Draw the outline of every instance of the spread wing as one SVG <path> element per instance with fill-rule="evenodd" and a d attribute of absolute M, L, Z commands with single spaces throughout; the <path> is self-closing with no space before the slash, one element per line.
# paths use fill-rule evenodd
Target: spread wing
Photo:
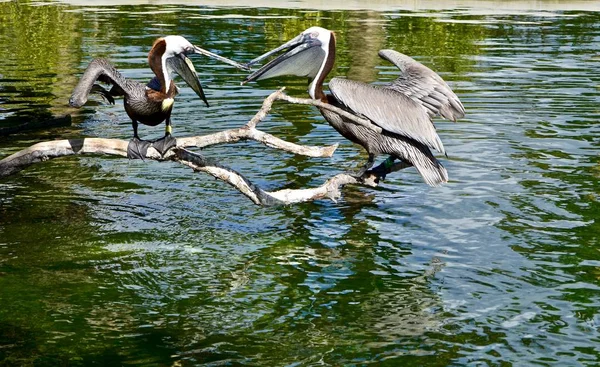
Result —
<path fill-rule="evenodd" d="M 379 56 L 389 61 L 395 65 L 400 69 L 401 73 L 399 77 L 389 85 L 385 87 L 403 94 L 409 97 L 427 109 L 428 112 L 431 117 L 440 116 L 449 120 L 456 121 L 456 119 L 464 117 L 465 111 L 461 102 L 445 81 L 436 73 L 424 65 L 418 62 L 410 57 L 393 50 L 379 50 Z"/>
<path fill-rule="evenodd" d="M 130 81 L 126 80 L 114 67 L 107 59 L 94 59 L 88 66 L 74 90 L 69 101 L 70 105 L 74 107 L 80 107 L 86 103 L 90 93 L 99 93 L 110 102 L 114 103 L 112 96 L 124 95 L 124 91 L 130 88 Z M 98 81 L 112 85 L 111 91 L 107 91 L 95 83 Z"/>
<path fill-rule="evenodd" d="M 427 110 L 408 96 L 393 89 L 385 88 L 347 79 L 333 78 L 329 83 L 329 88 L 334 97 L 342 104 L 355 113 L 367 118 L 384 130 L 411 138 L 445 154 L 443 145 L 435 129 Z"/>

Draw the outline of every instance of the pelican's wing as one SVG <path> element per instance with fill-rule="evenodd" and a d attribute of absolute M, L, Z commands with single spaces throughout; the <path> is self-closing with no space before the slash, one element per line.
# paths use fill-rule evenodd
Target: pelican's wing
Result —
<path fill-rule="evenodd" d="M 444 80 L 436 73 L 424 65 L 418 62 L 410 57 L 393 50 L 379 50 L 379 56 L 389 61 L 398 67 L 401 72 L 400 76 L 394 81 L 386 87 L 404 94 L 417 102 L 426 108 L 431 117 L 440 116 L 449 120 L 456 121 L 456 119 L 464 117 L 465 111 L 463 106 L 459 99 Z"/>
<path fill-rule="evenodd" d="M 109 61 L 105 59 L 94 59 L 88 66 L 74 90 L 69 101 L 70 105 L 74 107 L 80 107 L 86 103 L 90 93 L 98 93 L 102 95 L 114 104 L 113 96 L 123 95 L 128 86 L 129 82 L 119 73 Z M 111 91 L 107 91 L 94 83 L 97 81 L 112 85 Z"/>
<path fill-rule="evenodd" d="M 435 129 L 427 110 L 407 96 L 394 90 L 347 79 L 333 78 L 329 83 L 329 88 L 334 97 L 341 103 L 356 114 L 366 117 L 384 130 L 413 139 L 441 152 L 445 153 L 443 145 Z"/>

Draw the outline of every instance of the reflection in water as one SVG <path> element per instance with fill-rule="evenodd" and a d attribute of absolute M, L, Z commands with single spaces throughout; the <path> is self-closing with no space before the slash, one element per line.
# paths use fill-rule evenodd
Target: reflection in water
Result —
<path fill-rule="evenodd" d="M 441 158 L 450 173 L 451 183 L 435 190 L 425 186 L 413 169 L 391 174 L 379 189 L 348 187 L 339 203 L 319 202 L 279 208 L 258 208 L 221 183 L 172 164 L 91 157 L 46 161 L 0 183 L 0 360 L 6 364 L 271 365 L 359 365 L 375 363 L 393 365 L 596 365 L 599 359 L 598 234 L 598 135 L 600 14 L 589 12 L 479 14 L 471 9 L 424 12 L 214 8 L 155 4 L 98 8 L 0 2 L 0 38 L 5 46 L 0 52 L 0 122 L 60 113 L 77 79 L 91 58 L 108 56 L 128 78 L 143 81 L 150 77 L 146 59 L 149 45 L 160 35 L 177 33 L 210 50 L 238 61 L 247 61 L 315 24 L 337 31 L 339 51 L 334 74 L 381 83 L 394 79 L 397 70 L 376 56 L 379 49 L 392 48 L 412 56 L 441 73 L 465 103 L 467 118 L 461 123 L 435 122 L 449 155 Z M 313 108 L 280 103 L 260 127 L 289 141 L 317 145 L 342 143 L 335 156 L 327 160 L 298 157 L 250 142 L 204 149 L 203 154 L 216 157 L 268 189 L 313 186 L 361 161 L 361 150 L 340 138 Z M 189 88 L 181 88 L 173 115 L 174 129 L 184 136 L 241 126 L 256 112 L 265 96 L 284 83 L 292 96 L 306 96 L 307 83 L 296 78 L 266 82 L 259 88 L 239 85 L 245 74 L 207 59 L 200 73 L 211 108 L 205 108 Z M 0 139 L 1 156 L 40 140 L 81 136 L 129 137 L 130 125 L 123 107 L 100 104 L 77 111 L 74 127 L 33 132 Z"/>
<path fill-rule="evenodd" d="M 66 12 L 56 6 L 32 6 L 17 2 L 0 2 L 0 42 L 11 47 L 0 47 L 0 58 L 2 62 L 0 96 L 0 127 L 17 125 L 31 119 L 42 119 L 57 114 L 64 114 L 68 94 L 76 78 L 73 71 L 79 63 L 81 55 L 80 49 L 81 35 L 79 31 L 82 19 L 80 15 Z"/>
<path fill-rule="evenodd" d="M 381 14 L 376 12 L 362 12 L 354 14 L 354 18 L 349 23 L 349 27 L 337 36 L 338 43 L 347 43 L 347 49 L 350 50 L 348 57 L 348 68 L 346 76 L 350 79 L 369 83 L 378 79 L 376 67 L 379 63 L 378 51 L 385 48 L 385 33 L 383 28 L 376 25 L 383 21 Z"/>

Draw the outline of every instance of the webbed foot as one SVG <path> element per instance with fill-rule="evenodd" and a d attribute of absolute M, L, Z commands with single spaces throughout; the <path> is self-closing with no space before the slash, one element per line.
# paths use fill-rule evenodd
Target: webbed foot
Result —
<path fill-rule="evenodd" d="M 130 159 L 140 159 L 144 160 L 146 156 L 148 148 L 152 145 L 152 142 L 147 141 L 139 139 L 138 137 L 133 137 L 129 142 L 127 149 L 127 157 Z"/>
<path fill-rule="evenodd" d="M 158 151 L 159 151 L 162 157 L 172 148 L 176 147 L 176 138 L 175 138 L 170 134 L 166 134 L 164 137 L 153 141 L 152 146 Z"/>

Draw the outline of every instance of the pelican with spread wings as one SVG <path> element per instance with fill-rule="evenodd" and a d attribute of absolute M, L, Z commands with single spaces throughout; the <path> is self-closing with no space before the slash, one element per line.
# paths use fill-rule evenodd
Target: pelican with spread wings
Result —
<path fill-rule="evenodd" d="M 323 92 L 323 82 L 333 67 L 335 59 L 335 34 L 321 27 L 311 27 L 281 46 L 264 54 L 249 62 L 248 67 L 282 50 L 286 51 L 247 77 L 243 83 L 286 75 L 308 77 L 310 81 L 308 92 L 311 98 L 339 107 L 357 116 L 368 119 L 371 123 L 381 128 L 381 133 L 352 122 L 337 113 L 321 108 L 320 113 L 342 136 L 364 147 L 369 155 L 368 161 L 358 173 L 359 177 L 374 164 L 375 156 L 383 154 L 389 155 L 388 166 L 397 159 L 415 167 L 428 185 L 436 186 L 448 181 L 447 171 L 432 153 L 431 148 L 445 154 L 445 150 L 431 119 L 437 115 L 453 121 L 464 116 L 465 110 L 459 99 L 443 79 L 429 68 L 409 57 L 393 50 L 381 50 L 378 55 L 400 68 L 400 76 L 390 84 L 381 86 L 340 78 L 333 78 L 329 83 L 330 95 Z"/>

